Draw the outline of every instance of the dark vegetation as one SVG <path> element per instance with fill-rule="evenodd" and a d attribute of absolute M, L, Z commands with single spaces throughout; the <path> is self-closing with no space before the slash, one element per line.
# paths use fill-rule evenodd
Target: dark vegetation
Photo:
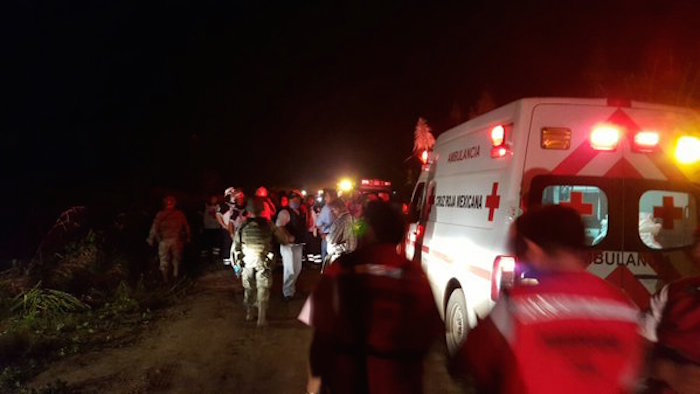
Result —
<path fill-rule="evenodd" d="M 29 389 L 23 385 L 30 378 L 41 371 L 48 362 L 84 351 L 98 349 L 103 346 L 120 346 L 130 341 L 158 315 L 157 311 L 185 294 L 193 282 L 187 278 L 166 286 L 160 283 L 155 254 L 144 242 L 151 219 L 141 214 L 120 214 L 114 217 L 92 213 L 86 207 L 75 207 L 64 212 L 44 238 L 32 259 L 0 273 L 0 392 L 41 393 L 67 393 L 73 390 L 61 380 L 41 389 Z"/>

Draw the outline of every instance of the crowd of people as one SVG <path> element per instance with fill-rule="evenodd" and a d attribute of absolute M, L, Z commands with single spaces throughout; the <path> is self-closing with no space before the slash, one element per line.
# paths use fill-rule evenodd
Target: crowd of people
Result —
<path fill-rule="evenodd" d="M 213 195 L 205 202 L 202 215 L 201 257 L 206 260 L 220 261 L 225 265 L 230 265 L 242 279 L 249 319 L 253 319 L 253 308 L 258 307 L 258 325 L 266 325 L 265 310 L 271 284 L 271 272 L 275 261 L 281 261 L 283 269 L 282 296 L 287 302 L 296 296 L 296 282 L 301 272 L 303 260 L 320 265 L 322 270 L 342 255 L 352 252 L 357 246 L 355 226 L 357 221 L 363 214 L 362 206 L 367 202 L 386 198 L 377 194 L 356 194 L 341 198 L 334 189 L 324 189 L 319 197 L 307 196 L 297 190 L 286 192 L 271 192 L 261 185 L 252 196 L 247 196 L 241 188 L 228 187 L 221 196 Z M 184 214 L 177 207 L 174 196 L 167 196 L 164 200 L 164 208 L 155 216 L 147 242 L 153 246 L 158 242 L 159 268 L 165 282 L 176 280 L 182 271 L 183 250 L 191 238 L 191 231 Z"/>
<path fill-rule="evenodd" d="M 311 262 L 317 248 L 322 257 L 324 268 L 320 281 L 304 305 L 298 319 L 314 329 L 309 356 L 307 393 L 423 393 L 423 358 L 445 330 L 426 276 L 420 265 L 405 259 L 397 248 L 405 234 L 405 218 L 400 209 L 372 195 L 360 203 L 339 198 L 333 190 L 325 190 L 323 206 L 293 190 L 273 199 L 262 186 L 250 199 L 234 188 L 226 189 L 224 205 L 218 206 L 213 198 L 206 204 L 205 224 L 210 255 L 216 256 L 217 251 L 241 274 L 247 321 L 257 319 L 258 326 L 265 326 L 274 260 L 279 256 L 283 266 L 283 295 L 286 300 L 294 298 L 303 255 Z M 651 311 L 643 315 L 621 290 L 586 271 L 585 232 L 580 216 L 572 209 L 559 206 L 532 207 L 514 222 L 510 236 L 510 250 L 521 265 L 520 284 L 501 295 L 490 315 L 477 324 L 451 362 L 451 370 L 457 378 L 469 377 L 480 392 L 491 393 L 628 392 L 669 393 L 700 393 L 700 278 L 691 278 L 665 287 L 654 298 Z M 148 242 L 159 241 L 160 267 L 167 281 L 169 269 L 177 277 L 182 247 L 191 235 L 188 226 L 172 198 L 165 198 L 165 208 L 155 218 Z M 223 243 L 215 241 L 215 221 L 224 232 Z M 695 246 L 694 255 L 700 260 L 700 246 Z"/>

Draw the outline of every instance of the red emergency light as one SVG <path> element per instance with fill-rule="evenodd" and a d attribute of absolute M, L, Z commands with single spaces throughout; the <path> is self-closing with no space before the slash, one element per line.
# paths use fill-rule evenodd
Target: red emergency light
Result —
<path fill-rule="evenodd" d="M 602 124 L 595 127 L 591 133 L 590 140 L 591 147 L 596 150 L 605 151 L 615 151 L 621 139 L 621 130 L 616 126 L 608 124 Z"/>
<path fill-rule="evenodd" d="M 420 159 L 423 164 L 427 164 L 429 158 L 429 154 L 427 150 L 425 150 L 421 153 L 420 158 Z"/>
<path fill-rule="evenodd" d="M 496 125 L 498 126 L 493 127 L 490 134 L 493 146 L 496 147 L 503 145 L 503 144 L 505 140 L 505 130 L 504 126 L 500 125 Z"/>
<path fill-rule="evenodd" d="M 505 156 L 508 152 L 508 148 L 506 142 L 506 127 L 502 125 L 496 125 L 491 129 L 490 133 L 490 137 L 492 145 L 491 156 L 493 158 L 501 158 Z"/>

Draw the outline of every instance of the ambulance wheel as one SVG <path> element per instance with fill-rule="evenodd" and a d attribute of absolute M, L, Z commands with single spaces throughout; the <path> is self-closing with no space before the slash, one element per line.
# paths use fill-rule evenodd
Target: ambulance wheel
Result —
<path fill-rule="evenodd" d="M 446 309 L 445 316 L 446 342 L 449 355 L 453 355 L 456 353 L 466 337 L 469 327 L 467 310 L 465 298 L 462 289 L 457 288 L 450 294 Z"/>

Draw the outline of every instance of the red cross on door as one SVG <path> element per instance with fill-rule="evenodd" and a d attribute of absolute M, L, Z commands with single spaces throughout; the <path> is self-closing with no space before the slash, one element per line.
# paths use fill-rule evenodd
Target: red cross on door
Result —
<path fill-rule="evenodd" d="M 492 191 L 491 195 L 486 196 L 486 201 L 485 205 L 489 210 L 488 221 L 494 221 L 494 216 L 495 210 L 500 207 L 500 196 L 497 194 L 498 190 L 498 183 L 494 182 L 492 186 Z"/>
<path fill-rule="evenodd" d="M 682 215 L 683 211 L 681 207 L 675 207 L 674 202 L 673 196 L 664 196 L 662 200 L 663 201 L 662 206 L 654 206 L 654 218 L 661 218 L 663 222 L 663 229 L 674 229 L 674 220 L 678 219 L 682 219 Z"/>
<path fill-rule="evenodd" d="M 572 208 L 577 211 L 580 215 L 585 216 L 589 216 L 593 214 L 593 204 L 584 203 L 583 198 L 583 193 L 579 192 L 571 192 L 570 198 L 570 202 L 566 202 L 560 203 L 560 205 Z"/>

